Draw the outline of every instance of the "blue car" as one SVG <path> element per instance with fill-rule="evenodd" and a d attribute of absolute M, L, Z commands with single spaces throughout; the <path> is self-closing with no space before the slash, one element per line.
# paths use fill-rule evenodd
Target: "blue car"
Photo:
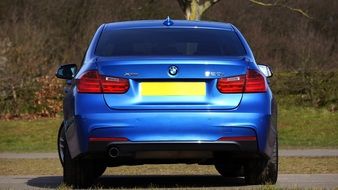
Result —
<path fill-rule="evenodd" d="M 85 54 L 80 69 L 74 64 L 61 65 L 55 75 L 66 80 L 64 103 L 64 119 L 58 134 L 58 149 L 60 160 L 63 166 L 63 178 L 65 183 L 74 187 L 87 187 L 93 184 L 104 172 L 106 168 L 123 165 L 194 163 L 204 165 L 213 165 L 223 177 L 244 177 L 247 184 L 276 184 L 278 169 L 277 113 L 277 106 L 269 85 L 268 78 L 273 76 L 269 66 L 257 64 L 249 45 L 237 28 L 231 24 L 214 22 L 173 20 L 169 19 L 163 20 L 132 21 L 103 24 L 98 28 Z"/>

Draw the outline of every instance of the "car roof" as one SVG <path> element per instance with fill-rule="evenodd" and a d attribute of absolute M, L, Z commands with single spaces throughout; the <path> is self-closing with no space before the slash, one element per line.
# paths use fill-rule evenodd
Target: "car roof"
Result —
<path fill-rule="evenodd" d="M 199 21 L 177 20 L 169 20 L 173 22 L 171 26 L 169 26 L 163 23 L 167 20 L 140 20 L 136 21 L 129 21 L 117 22 L 109 23 L 105 24 L 105 28 L 109 30 L 110 29 L 114 30 L 115 29 L 125 29 L 146 28 L 200 28 L 211 29 L 228 30 L 232 31 L 234 30 L 232 26 L 232 24 L 228 23 L 215 22 L 205 21 Z"/>

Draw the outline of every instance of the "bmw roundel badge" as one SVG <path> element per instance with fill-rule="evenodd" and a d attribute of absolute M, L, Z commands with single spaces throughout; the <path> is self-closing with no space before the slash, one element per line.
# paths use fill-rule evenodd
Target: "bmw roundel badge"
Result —
<path fill-rule="evenodd" d="M 178 68 L 175 66 L 170 66 L 169 69 L 169 74 L 173 76 L 177 74 L 178 72 Z"/>

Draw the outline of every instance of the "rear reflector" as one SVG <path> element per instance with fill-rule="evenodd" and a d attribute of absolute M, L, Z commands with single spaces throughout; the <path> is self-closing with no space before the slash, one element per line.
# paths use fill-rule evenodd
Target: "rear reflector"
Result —
<path fill-rule="evenodd" d="M 256 136 L 241 136 L 237 137 L 222 137 L 217 140 L 219 141 L 256 141 Z"/>
<path fill-rule="evenodd" d="M 217 89 L 222 93 L 249 93 L 262 92 L 266 92 L 266 84 L 265 77 L 259 72 L 255 70 L 248 70 L 246 74 L 247 75 L 242 75 L 225 78 L 222 78 L 218 79 L 217 84 Z"/>
<path fill-rule="evenodd" d="M 89 141 L 94 142 L 102 141 L 117 142 L 121 142 L 128 141 L 130 140 L 124 137 L 91 137 L 90 136 Z"/>
<path fill-rule="evenodd" d="M 78 79 L 77 80 L 77 88 L 78 92 L 83 93 L 105 93 L 120 94 L 125 93 L 128 91 L 129 87 L 129 83 L 128 79 L 118 78 L 113 77 L 101 76 L 99 75 L 98 71 L 94 70 L 85 73 Z"/>

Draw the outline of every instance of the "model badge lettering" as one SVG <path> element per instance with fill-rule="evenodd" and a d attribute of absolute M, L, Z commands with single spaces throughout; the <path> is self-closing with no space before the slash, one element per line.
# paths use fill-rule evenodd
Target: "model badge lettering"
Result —
<path fill-rule="evenodd" d="M 218 72 L 206 71 L 205 74 L 206 77 L 220 77 L 224 76 L 224 73 L 222 72 Z"/>
<path fill-rule="evenodd" d="M 125 77 L 134 77 L 140 75 L 137 73 L 131 72 L 129 73 L 130 72 L 124 74 Z"/>

